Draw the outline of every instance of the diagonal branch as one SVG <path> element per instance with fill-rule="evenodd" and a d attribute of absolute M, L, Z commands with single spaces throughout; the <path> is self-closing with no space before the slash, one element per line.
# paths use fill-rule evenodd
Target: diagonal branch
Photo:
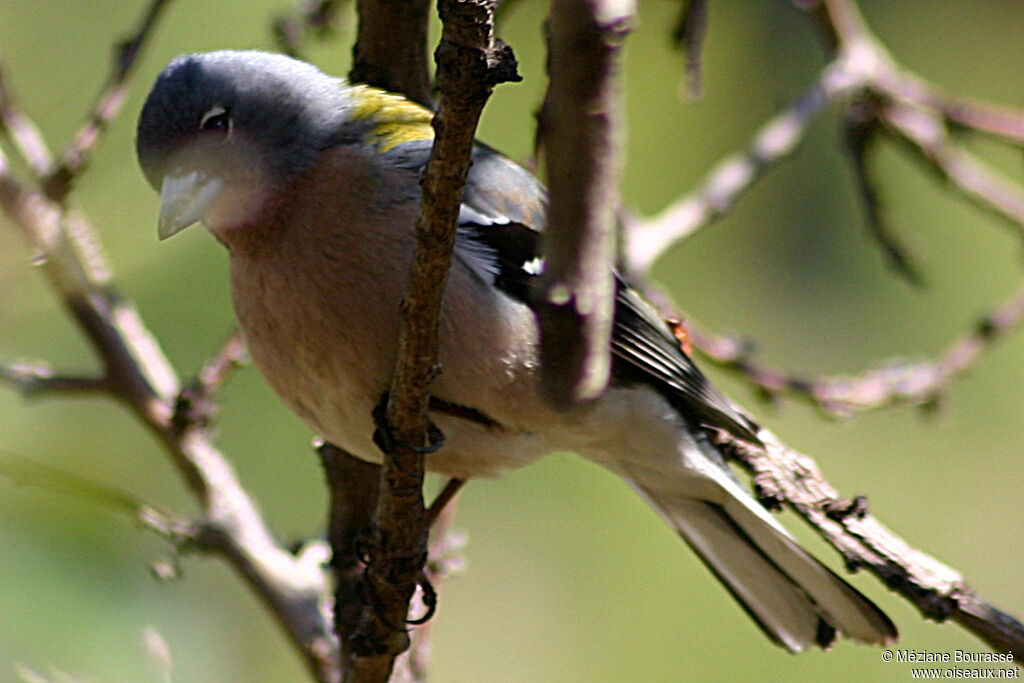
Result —
<path fill-rule="evenodd" d="M 925 617 L 941 622 L 951 619 L 989 644 L 999 653 L 1014 652 L 1017 663 L 1024 663 L 1024 625 L 986 602 L 966 583 L 960 573 L 910 546 L 870 514 L 866 498 L 859 496 L 853 499 L 842 498 L 823 477 L 813 460 L 788 448 L 766 429 L 758 434 L 766 446 L 763 450 L 720 433 L 719 438 L 731 455 L 753 475 L 755 488 L 762 502 L 769 508 L 777 508 L 784 503 L 793 509 L 842 555 L 851 570 L 865 568 L 918 608 Z"/>
<path fill-rule="evenodd" d="M 1024 190 L 980 161 L 952 139 L 939 113 L 925 110 L 914 104 L 894 99 L 880 107 L 879 114 L 889 130 L 905 143 L 927 164 L 927 168 L 936 172 L 968 200 L 1002 218 L 1014 231 L 1018 237 L 1024 237 Z"/>
<path fill-rule="evenodd" d="M 726 157 L 715 166 L 701 182 L 697 189 L 668 207 L 658 215 L 646 220 L 632 220 L 627 227 L 626 258 L 628 270 L 632 273 L 641 274 L 647 272 L 655 260 L 673 246 L 727 214 L 737 200 L 772 168 L 792 155 L 801 142 L 810 124 L 829 103 L 848 96 L 861 86 L 863 79 L 843 60 L 837 60 L 824 69 L 811 87 L 791 105 L 760 127 L 745 150 Z"/>
<path fill-rule="evenodd" d="M 44 180 L 45 194 L 58 204 L 63 203 L 76 176 L 80 174 L 90 160 L 104 131 L 120 112 L 128 92 L 130 80 L 142 49 L 159 20 L 163 9 L 172 0 L 150 0 L 142 18 L 134 33 L 116 46 L 112 67 L 107 79 L 87 117 L 86 123 L 77 132 L 72 141 L 62 152 L 59 165 L 48 172 Z"/>
<path fill-rule="evenodd" d="M 48 172 L 52 164 L 52 155 L 47 144 L 35 123 L 16 104 L 4 63 L 0 59 L 0 132 L 11 141 L 20 158 L 34 175 L 43 176 Z"/>

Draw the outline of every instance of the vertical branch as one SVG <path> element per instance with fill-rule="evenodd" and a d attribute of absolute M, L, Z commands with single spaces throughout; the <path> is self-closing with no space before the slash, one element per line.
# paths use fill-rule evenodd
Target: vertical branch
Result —
<path fill-rule="evenodd" d="M 329 443 L 323 443 L 318 448 L 330 494 L 330 507 L 328 517 L 328 536 L 332 550 L 331 566 L 335 579 L 334 621 L 342 662 L 346 663 L 355 659 L 352 649 L 353 639 L 359 624 L 362 605 L 359 599 L 365 566 L 362 555 L 363 535 L 371 528 L 373 511 L 376 507 L 380 478 L 380 466 L 359 459 Z"/>
<path fill-rule="evenodd" d="M 549 224 L 544 248 L 546 261 L 538 308 L 541 329 L 544 391 L 553 405 L 563 407 L 598 398 L 610 377 L 610 341 L 614 296 L 612 268 L 615 246 L 622 121 L 620 97 L 620 48 L 632 22 L 634 10 L 631 0 L 559 0 L 554 3 L 548 22 L 550 35 L 549 62 L 550 81 L 542 115 L 550 191 Z"/>
<path fill-rule="evenodd" d="M 425 106 L 431 106 L 432 100 L 427 51 L 427 29 L 430 4 L 429 0 L 358 0 L 357 5 L 359 20 L 357 41 L 353 49 L 353 65 L 349 77 L 354 82 L 361 82 L 393 92 L 398 92 Z"/>
<path fill-rule="evenodd" d="M 383 415 L 378 414 L 378 441 L 386 452 L 374 520 L 377 537 L 371 545 L 364 585 L 367 596 L 351 646 L 351 657 L 344 662 L 346 680 L 384 681 L 389 677 L 396 656 L 410 645 L 405 625 L 410 603 L 426 559 L 427 525 L 422 496 L 424 453 L 440 446 L 442 438 L 427 417 L 429 387 L 437 371 L 438 325 L 444 288 L 454 248 L 455 231 L 476 128 L 482 110 L 495 84 L 518 78 L 511 50 L 493 36 L 494 0 L 447 0 L 438 6 L 444 26 L 442 40 L 436 52 L 441 98 L 433 123 L 436 137 L 424 177 L 421 211 L 416 227 L 417 243 L 407 295 L 403 303 L 398 362 Z"/>

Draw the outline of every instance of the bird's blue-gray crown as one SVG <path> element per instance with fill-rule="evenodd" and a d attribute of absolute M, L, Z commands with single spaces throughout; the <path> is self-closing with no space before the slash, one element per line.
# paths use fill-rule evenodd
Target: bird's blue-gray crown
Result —
<path fill-rule="evenodd" d="M 312 65 L 281 55 L 252 51 L 219 51 L 181 56 L 172 61 L 158 77 L 142 109 L 137 130 L 137 150 L 140 163 L 150 183 L 158 189 L 176 153 L 186 149 L 212 148 L 207 162 L 215 165 L 235 136 L 247 138 L 247 149 L 261 156 L 253 160 L 278 178 L 300 173 L 310 166 L 324 148 L 330 145 L 351 106 L 344 82 L 323 73 Z"/>

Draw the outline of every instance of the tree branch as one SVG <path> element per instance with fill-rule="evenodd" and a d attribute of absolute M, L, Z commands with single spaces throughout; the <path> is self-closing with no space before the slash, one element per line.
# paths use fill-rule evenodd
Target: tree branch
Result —
<path fill-rule="evenodd" d="M 88 163 L 105 129 L 119 114 L 127 95 L 129 82 L 142 49 L 158 21 L 164 8 L 172 0 L 151 0 L 135 32 L 128 38 L 117 45 L 110 74 L 84 124 L 61 154 L 59 165 L 47 173 L 43 186 L 46 195 L 56 203 L 61 204 L 70 190 L 72 182 Z"/>
<path fill-rule="evenodd" d="M 979 318 L 973 329 L 953 342 L 933 360 L 909 360 L 884 363 L 853 376 L 805 378 L 759 365 L 750 358 L 751 345 L 740 340 L 713 335 L 688 322 L 689 332 L 696 346 L 717 364 L 740 373 L 769 398 L 785 395 L 800 398 L 833 415 L 845 417 L 854 413 L 903 405 L 929 405 L 934 403 L 953 382 L 973 368 L 995 344 L 1017 329 L 1024 320 L 1024 283 L 1013 296 L 995 309 Z"/>
<path fill-rule="evenodd" d="M 19 363 L 0 363 L 0 380 L 11 385 L 26 397 L 38 397 L 50 394 L 93 394 L 108 390 L 107 382 L 103 378 L 57 375 L 48 365 Z"/>
<path fill-rule="evenodd" d="M 756 180 L 795 149 L 809 124 L 829 102 L 844 101 L 853 120 L 871 120 L 874 138 L 875 121 L 971 201 L 1003 218 L 1024 237 L 1024 191 L 982 164 L 954 141 L 943 123 L 948 120 L 965 127 L 973 120 L 980 123 L 979 131 L 1018 144 L 1024 114 L 952 96 L 898 67 L 869 30 L 855 4 L 847 0 L 806 2 L 833 58 L 810 89 L 796 103 L 760 128 L 747 151 L 720 162 L 698 189 L 650 220 L 629 223 L 627 259 L 629 270 L 642 275 L 672 245 L 724 215 Z M 900 404 L 931 402 L 946 385 L 978 361 L 996 336 L 988 333 L 1018 326 L 1017 297 L 987 319 L 1007 322 L 992 329 L 985 322 L 947 350 L 937 362 L 889 364 L 854 378 L 805 379 L 755 365 L 749 358 L 749 345 L 693 329 L 695 344 L 718 362 L 739 371 L 770 397 L 786 393 L 806 398 L 828 411 L 839 414 Z M 894 238 L 877 205 L 876 188 L 863 156 L 865 141 L 854 139 L 856 175 L 866 202 L 873 235 L 895 264 L 919 280 L 910 256 Z"/>
<path fill-rule="evenodd" d="M 857 116 L 880 125 L 889 136 L 901 142 L 967 199 L 1003 218 L 1020 235 L 1024 236 L 1024 190 L 987 167 L 953 140 L 946 123 L 970 130 L 972 120 L 978 123 L 976 131 L 1019 146 L 1023 114 L 951 96 L 900 68 L 868 29 L 854 2 L 847 0 L 803 1 L 823 35 L 831 61 L 808 92 L 793 106 L 761 127 L 748 151 L 721 162 L 699 189 L 650 221 L 631 224 L 626 262 L 632 270 L 642 275 L 667 248 L 722 215 L 767 170 L 795 149 L 808 124 L 829 102 L 841 101 Z M 810 459 L 793 452 L 766 431 L 760 434 L 769 446 L 764 452 L 738 442 L 730 444 L 734 456 L 754 473 L 755 484 L 769 504 L 789 503 L 846 557 L 851 566 L 865 566 L 933 619 L 952 619 L 1003 652 L 1024 650 L 1024 629 L 1018 621 L 981 600 L 953 570 L 914 550 L 872 518 L 861 505 L 840 499 Z M 947 384 L 972 366 L 998 337 L 1019 326 L 1024 314 L 1024 289 L 931 362 L 891 364 L 858 377 L 806 381 L 750 364 L 746 345 L 694 331 L 694 341 L 716 358 L 740 370 L 769 396 L 784 392 L 808 398 L 829 411 L 845 413 L 900 403 L 930 403 Z M 878 214 L 874 185 L 862 154 L 854 159 L 877 239 L 893 260 L 909 262 Z"/>
<path fill-rule="evenodd" d="M 882 127 L 867 98 L 858 98 L 851 103 L 847 111 L 843 125 L 844 139 L 856 183 L 865 211 L 869 233 L 896 272 L 913 285 L 923 285 L 923 278 L 912 257 L 893 231 L 870 166 L 870 160 L 877 147 Z"/>
<path fill-rule="evenodd" d="M 20 158 L 37 178 L 48 172 L 52 164 L 52 155 L 46 142 L 37 126 L 16 104 L 5 65 L 0 58 L 0 133 L 11 140 Z"/>
<path fill-rule="evenodd" d="M 365 584 L 371 597 L 363 607 L 346 662 L 346 678 L 355 681 L 385 681 L 389 676 L 396 656 L 408 647 L 410 641 L 403 626 L 427 553 L 427 531 L 422 496 L 424 451 L 439 446 L 441 438 L 427 418 L 430 384 L 437 372 L 437 331 L 443 293 L 454 245 L 455 230 L 477 122 L 494 85 L 517 78 L 511 50 L 493 36 L 494 0 L 447 0 L 438 4 L 444 31 L 436 53 L 441 98 L 433 123 L 436 136 L 424 177 L 421 211 L 417 224 L 417 244 L 407 295 L 403 303 L 399 356 L 379 434 L 387 445 L 374 520 L 376 537 L 370 545 Z"/>
<path fill-rule="evenodd" d="M 195 525 L 194 547 L 215 552 L 233 567 L 276 618 L 316 679 L 328 681 L 336 666 L 329 618 L 322 609 L 328 595 L 326 575 L 319 565 L 291 554 L 276 543 L 224 456 L 212 444 L 206 422 L 178 409 L 183 405 L 178 376 L 133 305 L 116 291 L 97 233 L 82 214 L 64 210 L 62 202 L 73 178 L 81 171 L 107 125 L 117 115 L 136 55 L 150 35 L 162 1 L 152 2 L 141 29 L 122 48 L 120 61 L 88 123 L 69 147 L 61 166 L 43 178 L 18 179 L 0 151 L 0 209 L 17 226 L 37 253 L 36 261 L 55 293 L 91 343 L 104 368 L 101 378 L 63 382 L 67 390 L 94 388 L 122 401 L 161 443 L 202 506 L 202 520 Z M 25 115 L 18 115 L 18 128 L 1 131 L 22 143 L 15 145 L 28 157 L 30 170 L 42 171 L 42 139 L 32 140 L 36 130 Z M 212 370 L 196 384 L 215 388 L 223 372 Z M 45 194 L 28 184 L 46 180 L 51 193 Z M 39 387 L 39 372 L 34 379 L 23 377 L 25 388 Z M 16 111 L 7 92 L 4 96 L 4 112 Z M 50 381 L 41 385 L 56 392 L 60 383 Z M 0 118 L 5 124 L 12 119 L 9 114 Z"/>
<path fill-rule="evenodd" d="M 823 477 L 813 460 L 788 448 L 769 431 L 762 429 L 758 435 L 766 446 L 762 450 L 721 432 L 717 438 L 728 450 L 731 457 L 741 463 L 753 476 L 754 485 L 760 499 L 768 508 L 777 508 L 783 503 L 792 508 L 841 554 L 851 570 L 865 568 L 918 608 L 925 617 L 942 622 L 950 618 L 1004 654 L 1013 650 L 1016 661 L 1024 664 L 1024 625 L 981 599 L 966 583 L 959 573 L 925 554 L 912 548 L 870 514 L 866 498 L 860 495 L 853 499 L 842 498 Z"/>
<path fill-rule="evenodd" d="M 615 250 L 619 176 L 624 128 L 621 110 L 620 49 L 631 26 L 635 9 L 629 0 L 556 0 L 548 20 L 550 81 L 541 115 L 541 129 L 549 175 L 550 200 L 544 246 L 545 267 L 536 301 L 541 337 L 541 385 L 550 403 L 562 409 L 600 397 L 609 380 L 611 364 L 610 341 L 614 301 L 613 265 Z"/>
<path fill-rule="evenodd" d="M 687 79 L 687 94 L 692 98 L 700 97 L 702 90 L 702 51 L 707 33 L 709 9 L 707 0 L 688 0 L 683 3 L 677 23 L 672 33 L 672 39 L 675 46 L 685 54 L 685 68 Z"/>
<path fill-rule="evenodd" d="M 278 48 L 283 52 L 294 57 L 300 56 L 307 34 L 311 31 L 318 36 L 327 35 L 335 25 L 338 11 L 343 3 L 339 0 L 298 0 L 290 11 L 283 12 L 274 19 L 272 29 Z"/>
<path fill-rule="evenodd" d="M 847 69 L 845 62 L 837 61 L 826 67 L 810 88 L 789 107 L 762 125 L 753 137 L 747 149 L 729 156 L 717 163 L 695 190 L 650 219 L 628 221 L 626 236 L 626 262 L 630 273 L 642 274 L 648 271 L 656 259 L 673 246 L 727 214 L 739 198 L 773 167 L 794 153 L 814 118 L 831 102 L 849 95 L 861 85 L 860 79 Z"/>
<path fill-rule="evenodd" d="M 404 94 L 408 98 L 430 108 L 433 102 L 430 82 L 427 49 L 427 35 L 430 0 L 356 0 L 359 20 L 357 41 L 353 49 L 353 66 L 349 75 L 350 81 L 365 83 L 385 90 Z"/>

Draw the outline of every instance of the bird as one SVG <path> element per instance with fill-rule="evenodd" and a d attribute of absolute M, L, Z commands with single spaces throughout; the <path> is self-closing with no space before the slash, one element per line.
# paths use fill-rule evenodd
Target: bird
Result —
<path fill-rule="evenodd" d="M 413 256 L 422 176 L 433 142 L 432 111 L 395 94 L 336 78 L 303 61 L 267 52 L 225 50 L 177 56 L 158 76 L 140 112 L 136 141 L 137 160 L 148 183 L 161 194 L 158 237 L 163 240 L 198 222 L 228 249 L 233 307 L 255 364 L 280 399 L 320 437 L 367 461 L 381 462 L 373 413 L 388 387 L 397 357 L 401 306 Z M 426 469 L 460 479 L 492 477 L 556 451 L 573 451 L 621 476 L 673 527 L 773 642 L 792 652 L 831 645 L 839 634 L 867 644 L 887 644 L 898 636 L 894 624 L 873 602 L 808 553 L 738 480 L 711 436 L 718 429 L 757 447 L 761 428 L 712 386 L 653 307 L 616 272 L 610 384 L 599 400 L 567 410 L 552 408 L 540 389 L 539 331 L 532 296 L 543 270 L 542 239 L 547 203 L 546 189 L 533 174 L 486 144 L 476 143 L 459 213 L 455 247 L 439 323 L 439 374 L 431 386 L 431 419 L 445 436 L 445 446 L 426 456 Z"/>

